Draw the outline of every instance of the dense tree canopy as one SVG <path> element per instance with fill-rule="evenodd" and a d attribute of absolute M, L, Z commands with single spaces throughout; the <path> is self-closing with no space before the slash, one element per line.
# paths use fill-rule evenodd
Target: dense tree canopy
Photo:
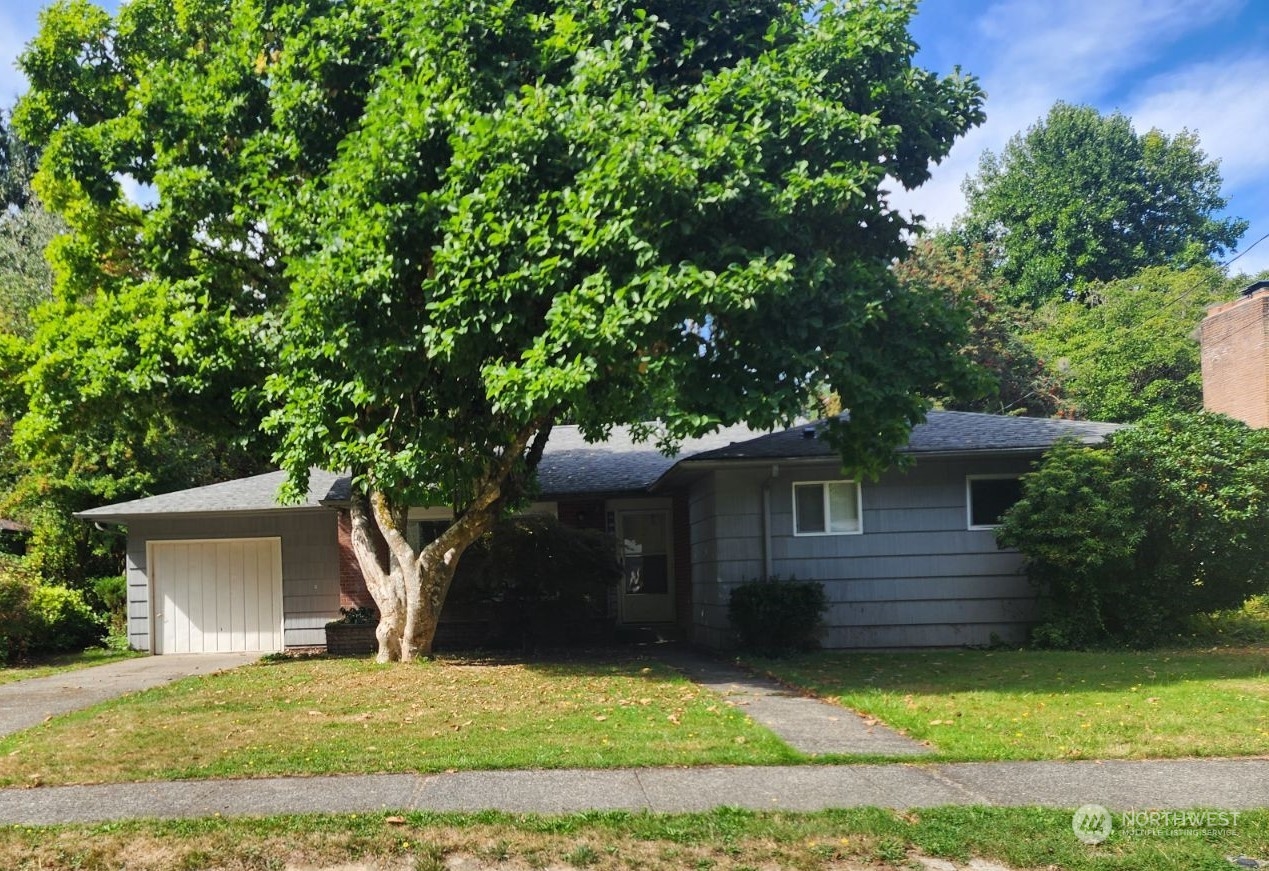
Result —
<path fill-rule="evenodd" d="M 992 266 L 986 246 L 962 247 L 951 234 L 941 233 L 917 242 L 908 258 L 894 267 L 899 283 L 914 292 L 943 293 L 951 303 L 967 310 L 967 337 L 959 352 L 982 371 L 982 388 L 978 391 L 934 396 L 943 409 L 1015 415 L 1052 416 L 1067 409 L 1061 377 L 1045 361 L 1029 340 L 1036 329 L 1034 312 L 1028 307 L 1004 303 L 1008 288 Z"/>
<path fill-rule="evenodd" d="M 1199 344 L 1194 334 L 1208 306 L 1235 296 L 1222 272 L 1212 266 L 1198 266 L 1181 271 L 1156 266 L 1119 281 L 1089 284 L 1083 304 L 1051 301 L 1038 311 L 1026 341 L 1063 386 L 1065 413 L 1088 419 L 1130 423 L 1154 412 L 1195 412 L 1203 410 Z"/>
<path fill-rule="evenodd" d="M 1187 130 L 1170 137 L 1156 130 L 1139 135 L 1124 114 L 1102 115 L 1090 107 L 1057 103 L 1043 120 L 1011 139 L 1001 154 L 984 153 L 977 174 L 965 180 L 967 210 L 958 229 L 965 240 L 994 246 L 1001 275 L 1010 289 L 1009 301 L 1038 305 L 1048 300 L 1082 295 L 1088 282 L 1122 279 L 1150 266 L 1184 267 L 1203 263 L 1233 247 L 1248 225 L 1243 220 L 1216 217 L 1225 207 L 1218 165 L 1201 150 L 1197 136 Z"/>
<path fill-rule="evenodd" d="M 951 349 L 961 325 L 944 297 L 899 289 L 889 268 L 911 226 L 886 205 L 883 179 L 914 187 L 982 112 L 975 82 L 913 69 L 908 4 L 649 1 L 639 9 L 617 0 L 286 0 L 175 4 L 162 0 L 131 0 L 114 18 L 78 0 L 45 11 L 40 33 L 21 61 L 33 87 L 17 113 L 25 134 L 47 148 L 36 188 L 71 223 L 72 235 L 55 246 L 57 315 L 44 323 L 26 382 L 30 402 L 19 428 L 49 439 L 102 408 L 161 406 L 175 423 L 248 436 L 263 416 L 294 487 L 303 487 L 310 465 L 354 471 L 354 546 L 380 611 L 380 658 L 409 658 L 427 650 L 459 554 L 532 487 L 532 473 L 553 423 L 566 414 L 594 438 L 616 425 L 660 421 L 645 433 L 665 444 L 742 419 L 763 427 L 790 419 L 820 384 L 842 396 L 851 416 L 829 434 L 855 468 L 877 471 L 924 411 L 924 396 L 954 390 L 966 373 Z M 452 506 L 456 522 L 419 553 L 403 535 L 408 504 Z M 156 204 L 140 207 L 121 195 L 121 175 L 155 188 Z M 386 561 L 373 548 L 374 528 L 388 541 Z"/>

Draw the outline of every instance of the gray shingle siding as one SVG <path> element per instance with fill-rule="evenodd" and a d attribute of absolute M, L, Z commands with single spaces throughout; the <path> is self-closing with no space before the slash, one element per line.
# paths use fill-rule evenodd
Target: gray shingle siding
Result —
<path fill-rule="evenodd" d="M 338 617 L 339 589 L 336 517 L 334 510 L 299 510 L 229 516 L 132 518 L 129 529 L 127 559 L 129 642 L 134 649 L 151 650 L 149 585 L 146 566 L 147 544 L 151 541 L 280 537 L 282 550 L 284 644 L 289 647 L 325 645 L 325 622 Z"/>
<path fill-rule="evenodd" d="M 862 484 L 862 535 L 794 536 L 791 489 L 794 482 L 842 479 L 836 465 L 784 465 L 772 479 L 770 467 L 714 470 L 697 483 L 693 503 L 693 529 L 701 534 L 693 549 L 696 590 L 715 593 L 711 601 L 696 601 L 694 639 L 718 647 L 728 640 L 726 605 L 732 587 L 762 574 L 761 495 L 764 481 L 770 480 L 772 569 L 775 576 L 822 581 L 830 603 L 824 645 L 831 648 L 908 647 L 987 644 L 993 634 L 1019 642 L 1034 614 L 1036 593 L 1022 573 L 1021 555 L 998 547 L 990 530 L 967 530 L 965 479 L 967 475 L 1025 472 L 1031 464 L 1024 458 L 988 460 L 924 460 L 908 472 L 890 472 L 875 484 Z"/>

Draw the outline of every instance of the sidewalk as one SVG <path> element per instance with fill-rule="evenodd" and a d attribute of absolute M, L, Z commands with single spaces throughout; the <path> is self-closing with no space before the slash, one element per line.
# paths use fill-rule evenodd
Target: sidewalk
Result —
<path fill-rule="evenodd" d="M 667 647 L 648 651 L 653 657 L 683 673 L 687 678 L 719 695 L 727 703 L 740 708 L 752 720 L 772 731 L 784 742 L 800 752 L 810 755 L 834 754 L 867 756 L 914 757 L 930 753 L 930 748 L 877 721 L 868 719 L 856 712 L 807 695 L 797 693 L 771 679 L 757 676 L 736 666 L 684 648 Z"/>
<path fill-rule="evenodd" d="M 477 771 L 421 775 L 386 775 L 191 781 L 10 789 L 0 790 L 0 824 L 36 825 L 143 818 L 179 818 L 307 813 L 359 813 L 389 811 L 496 811 L 553 814 L 598 810 L 689 812 L 724 806 L 761 810 L 804 811 L 876 805 L 897 809 L 952 805 L 1038 806 L 1068 808 L 1097 803 L 1113 810 L 1210 808 L 1230 811 L 1269 807 L 1269 758 L 1239 760 L 977 763 L 924 765 L 909 764 L 589 770 Z"/>

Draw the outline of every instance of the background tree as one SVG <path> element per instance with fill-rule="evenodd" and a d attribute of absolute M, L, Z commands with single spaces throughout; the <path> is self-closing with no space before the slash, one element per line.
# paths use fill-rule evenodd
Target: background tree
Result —
<path fill-rule="evenodd" d="M 1051 301 L 1038 311 L 1026 340 L 1064 386 L 1068 414 L 1088 419 L 1131 423 L 1153 412 L 1195 412 L 1203 410 L 1199 344 L 1194 334 L 1209 305 L 1233 298 L 1235 292 L 1218 268 L 1206 265 L 1179 271 L 1164 267 L 1150 268 L 1126 279 L 1087 285 L 1083 304 Z"/>
<path fill-rule="evenodd" d="M 994 270 L 985 246 L 979 244 L 964 248 L 953 235 L 942 233 L 920 240 L 908 258 L 894 266 L 898 282 L 911 292 L 940 294 L 967 312 L 968 335 L 959 352 L 981 370 L 985 379 L 979 394 L 943 395 L 934 397 L 941 407 L 952 410 L 1047 417 L 1059 414 L 1066 408 L 1061 379 L 1027 340 L 1035 328 L 1035 315 L 1029 307 L 1013 305 L 1002 300 L 1009 295 L 1004 280 Z"/>
<path fill-rule="evenodd" d="M 33 331 L 32 313 L 40 305 L 52 299 L 53 277 L 43 252 L 54 238 L 65 231 L 66 224 L 59 218 L 45 209 L 30 187 L 38 159 L 36 151 L 18 138 L 0 112 L 0 249 L 0 332 L 27 339 Z"/>
<path fill-rule="evenodd" d="M 1207 159 L 1195 134 L 1184 130 L 1172 138 L 1156 130 L 1137 135 L 1127 115 L 1102 115 L 1091 107 L 1057 103 L 1043 120 L 1011 139 L 1001 154 L 984 153 L 977 174 L 963 183 L 968 207 L 958 229 L 966 241 L 990 244 L 999 260 L 999 271 L 1010 290 L 1006 301 L 1038 305 L 1049 300 L 1083 295 L 1089 282 L 1122 279 L 1150 266 L 1182 267 L 1200 264 L 1234 247 L 1248 225 L 1244 220 L 1215 217 L 1225 206 L 1217 161 Z"/>
<path fill-rule="evenodd" d="M 21 61 L 33 88 L 17 111 L 23 133 L 46 148 L 36 190 L 71 223 L 71 235 L 55 247 L 59 319 L 38 336 L 21 430 L 48 439 L 68 433 L 66 407 L 162 407 L 176 423 L 248 433 L 265 410 L 294 494 L 315 465 L 353 471 L 353 545 L 380 612 L 380 659 L 408 659 L 427 652 L 459 556 L 526 494 L 553 423 L 565 414 L 594 439 L 623 423 L 664 446 L 737 420 L 768 427 L 792 418 L 820 383 L 842 396 L 852 415 L 827 434 L 853 468 L 871 473 L 886 465 L 935 392 L 954 392 L 967 373 L 952 348 L 963 325 L 944 298 L 898 289 L 889 268 L 911 226 L 887 206 L 882 179 L 914 187 L 982 112 L 975 82 L 916 70 L 906 26 L 913 4 L 813 4 L 751 2 L 470 2 L 463 0 L 193 4 L 132 0 L 113 18 L 78 0 L 45 10 L 39 35 Z M 456 521 L 419 552 L 403 534 L 408 505 L 449 505 Z M 154 206 L 136 206 L 120 194 L 120 173 L 158 191 Z M 388 544 L 386 560 L 372 546 L 376 531 Z"/>

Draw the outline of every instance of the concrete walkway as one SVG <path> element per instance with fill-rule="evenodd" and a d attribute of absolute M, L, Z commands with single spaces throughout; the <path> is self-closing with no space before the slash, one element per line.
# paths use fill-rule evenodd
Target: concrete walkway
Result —
<path fill-rule="evenodd" d="M 803 811 L 877 805 L 897 809 L 969 804 L 1071 808 L 1092 803 L 1116 810 L 1209 808 L 1230 811 L 1269 806 L 1269 758 L 1240 760 L 915 764 L 651 769 L 457 772 L 428 775 L 386 775 L 161 782 L 0 790 L 0 824 L 36 825 L 69 822 L 94 822 L 134 818 L 177 818 L 304 813 L 338 813 L 422 810 L 471 812 L 493 810 L 520 813 L 566 813 L 593 810 L 688 812 L 726 806 L 763 810 Z"/>
<path fill-rule="evenodd" d="M 133 692 L 164 684 L 181 678 L 233 668 L 259 659 L 261 653 L 226 653 L 222 654 L 186 654 L 140 657 L 38 678 L 33 678 L 0 685 L 0 737 L 40 724 L 51 716 L 81 709 Z"/>
<path fill-rule="evenodd" d="M 840 754 L 886 756 L 919 756 L 930 752 L 930 748 L 877 721 L 866 718 L 854 711 L 793 691 L 772 680 L 756 676 L 738 667 L 680 648 L 650 650 L 653 657 L 682 672 L 686 677 L 718 694 L 727 702 L 738 707 L 755 722 L 769 729 L 792 748 L 809 755 Z"/>

